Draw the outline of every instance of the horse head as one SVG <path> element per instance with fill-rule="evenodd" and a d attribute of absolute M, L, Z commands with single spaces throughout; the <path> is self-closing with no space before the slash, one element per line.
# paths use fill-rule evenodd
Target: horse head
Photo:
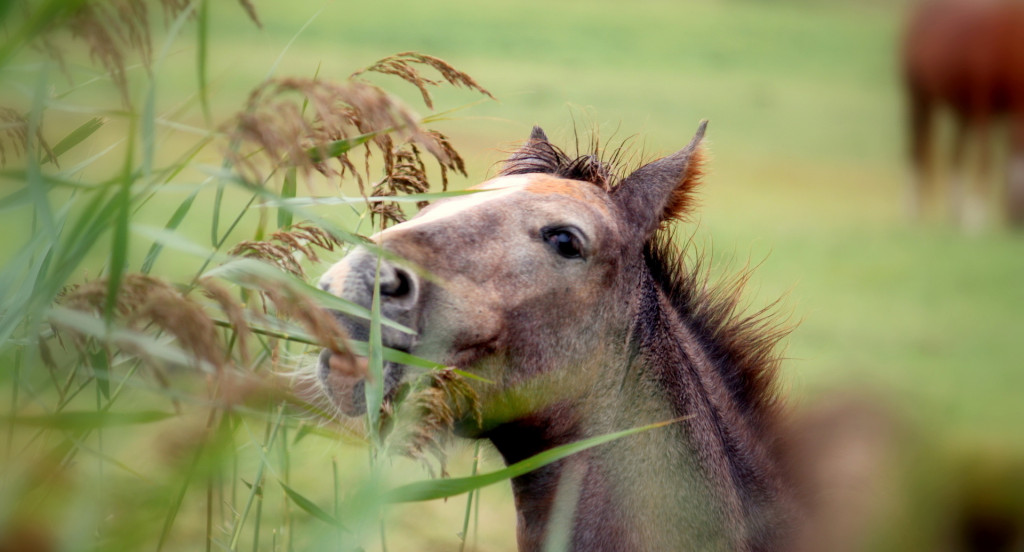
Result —
<path fill-rule="evenodd" d="M 470 188 L 468 194 L 437 201 L 406 222 L 393 226 L 370 238 L 380 249 L 359 247 L 328 269 L 319 282 L 322 289 L 368 308 L 378 284 L 382 316 L 414 329 L 414 335 L 382 327 L 382 345 L 478 374 L 497 383 L 484 390 L 485 395 L 507 394 L 509 389 L 523 389 L 510 398 L 531 403 L 491 419 L 492 425 L 537 407 L 537 400 L 558 401 L 550 393 L 585 389 L 584 380 L 601 375 L 588 369 L 612 343 L 624 343 L 636 307 L 637 269 L 643 262 L 643 246 L 663 222 L 684 215 L 698 174 L 700 146 L 706 122 L 685 149 L 641 167 L 612 188 L 608 168 L 592 154 L 571 159 L 551 144 L 540 128 L 535 126 L 528 142 L 508 159 L 497 177 Z M 364 374 L 336 361 L 326 349 L 320 357 L 319 375 L 333 402 L 348 415 L 365 412 Z M 366 340 L 370 325 L 366 319 L 338 316 L 351 337 Z M 406 369 L 399 364 L 385 364 L 385 397 L 394 392 Z"/>

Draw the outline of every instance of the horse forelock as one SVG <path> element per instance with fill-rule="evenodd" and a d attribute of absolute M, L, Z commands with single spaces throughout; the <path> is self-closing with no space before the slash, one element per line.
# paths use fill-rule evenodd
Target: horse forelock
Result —
<path fill-rule="evenodd" d="M 549 174 L 562 178 L 591 183 L 607 191 L 613 187 L 619 179 L 612 162 L 601 160 L 601 154 L 595 146 L 593 153 L 580 154 L 573 158 L 556 146 L 547 141 L 531 140 L 507 159 L 499 172 L 499 176 L 535 173 Z"/>

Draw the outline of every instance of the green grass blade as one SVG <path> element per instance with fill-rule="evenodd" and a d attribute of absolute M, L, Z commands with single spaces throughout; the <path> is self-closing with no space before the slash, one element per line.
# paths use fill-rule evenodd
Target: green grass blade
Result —
<path fill-rule="evenodd" d="M 132 160 L 131 145 L 126 155 L 126 159 L 119 190 L 114 198 L 112 209 L 114 216 L 113 235 L 108 270 L 108 286 L 104 313 L 108 324 L 112 321 L 122 278 L 127 262 L 129 235 L 129 222 L 131 210 L 131 187 L 134 179 L 131 167 Z"/>
<path fill-rule="evenodd" d="M 196 62 L 198 89 L 200 103 L 205 122 L 208 128 L 212 121 L 208 96 L 207 65 L 209 37 L 209 0 L 201 0 L 198 10 L 197 19 L 197 41 Z"/>
<path fill-rule="evenodd" d="M 341 155 L 349 151 L 366 143 L 379 134 L 387 132 L 386 130 L 368 133 L 353 137 L 330 142 L 321 146 L 309 148 L 306 151 L 312 161 L 318 163 Z"/>
<path fill-rule="evenodd" d="M 73 176 L 79 173 L 86 168 L 90 166 L 119 146 L 124 140 L 122 139 L 116 141 L 97 153 L 82 161 L 73 167 L 63 170 L 60 174 L 65 178 Z"/>
<path fill-rule="evenodd" d="M 194 201 L 201 188 L 197 188 L 179 205 L 164 227 L 165 231 L 172 232 L 177 229 L 193 205 Z M 148 274 L 156 260 L 162 251 L 164 244 L 159 241 L 154 241 L 147 254 L 141 268 L 142 272 Z"/>
<path fill-rule="evenodd" d="M 293 211 L 294 214 L 324 229 L 343 242 L 366 247 L 374 251 L 384 251 L 378 248 L 373 249 L 373 245 L 356 235 L 345 230 L 330 220 L 317 214 L 317 213 L 288 205 L 280 205 Z M 280 196 L 261 186 L 249 182 L 229 170 L 209 167 L 199 167 L 211 176 L 220 180 L 218 190 L 218 194 L 222 193 L 222 187 L 227 183 L 235 184 L 241 188 L 254 194 L 254 198 L 259 197 L 265 200 L 267 204 L 281 200 Z M 214 216 L 217 217 L 218 209 L 215 204 Z M 217 241 L 215 237 L 215 246 Z"/>
<path fill-rule="evenodd" d="M 219 232 L 221 210 L 226 183 L 222 181 L 217 184 L 211 220 L 211 243 L 214 247 L 218 247 L 222 241 L 220 237 Z"/>
<path fill-rule="evenodd" d="M 284 47 L 272 64 L 265 77 L 268 81 L 274 74 L 278 65 L 279 65 L 292 45 L 321 14 L 326 9 L 329 4 L 325 3 L 322 7 L 313 14 L 295 33 Z"/>
<path fill-rule="evenodd" d="M 277 480 L 289 498 L 300 508 L 316 518 L 327 523 L 332 526 L 345 529 L 344 525 L 339 522 L 335 517 L 329 514 L 312 501 L 296 491 L 282 481 Z"/>
<path fill-rule="evenodd" d="M 382 345 L 380 291 L 380 258 L 378 258 L 371 304 L 371 312 L 368 345 L 369 349 L 368 364 L 369 377 L 364 387 L 370 431 L 374 442 L 379 444 L 380 434 L 380 410 L 384 396 L 384 378 Z"/>
<path fill-rule="evenodd" d="M 106 121 L 103 117 L 94 117 L 72 131 L 62 139 L 52 148 L 53 158 L 47 157 L 43 164 L 51 161 L 55 161 L 62 155 L 87 139 L 104 125 Z"/>
<path fill-rule="evenodd" d="M 62 12 L 68 13 L 76 8 L 86 0 L 50 0 L 37 8 L 21 26 L 5 37 L 4 41 L 0 43 L 0 67 L 5 66 L 9 59 L 13 55 L 36 36 L 54 25 L 55 20 L 58 20 Z M 13 4 L 13 2 L 4 2 L 4 4 Z"/>
<path fill-rule="evenodd" d="M 87 353 L 89 364 L 92 367 L 98 388 L 103 397 L 109 401 L 110 395 L 110 367 L 107 352 L 100 347 Z"/>
<path fill-rule="evenodd" d="M 33 200 L 33 191 L 31 188 L 27 187 L 15 191 L 0 198 L 0 212 L 15 209 Z"/>
<path fill-rule="evenodd" d="M 582 451 L 634 434 L 666 426 L 684 419 L 680 418 L 598 436 L 553 448 L 497 471 L 470 477 L 419 481 L 396 488 L 387 493 L 387 501 L 394 503 L 432 500 L 454 496 L 522 475 Z"/>
<path fill-rule="evenodd" d="M 472 511 L 474 496 L 479 494 L 478 491 L 471 491 L 468 495 L 461 533 L 460 534 L 460 543 L 459 552 L 465 551 L 465 545 L 468 539 L 468 529 Z M 473 477 L 477 475 L 479 470 L 481 441 L 477 440 L 474 451 L 474 459 L 470 476 Z"/>
<path fill-rule="evenodd" d="M 176 414 L 157 411 L 112 412 L 101 411 L 64 411 L 43 415 L 11 417 L 4 415 L 1 419 L 6 422 L 26 426 L 46 428 L 67 431 L 77 431 L 145 424 L 158 422 L 172 417 Z"/>
<path fill-rule="evenodd" d="M 136 224 L 132 224 L 131 228 L 134 234 L 152 239 L 155 244 L 204 259 L 209 258 L 221 262 L 233 261 L 233 257 L 210 250 L 208 246 L 200 245 L 178 232 L 168 229 Z"/>
<path fill-rule="evenodd" d="M 157 87 L 156 76 L 154 75 L 146 94 L 141 120 L 141 133 L 140 138 L 142 154 L 141 167 L 141 175 L 144 179 L 148 179 L 152 172 L 154 153 L 155 155 L 156 131 L 156 127 L 155 123 L 156 115 L 156 93 Z"/>
<path fill-rule="evenodd" d="M 266 458 L 265 453 L 271 449 L 283 421 L 284 405 L 282 404 L 278 411 L 278 414 L 273 426 L 272 430 L 262 446 L 261 451 L 261 459 L 257 468 L 256 478 L 250 488 L 250 492 L 246 503 L 234 527 L 229 545 L 229 550 L 233 551 L 237 550 L 238 542 L 246 520 L 256 498 L 257 493 L 261 491 L 264 470 L 268 462 Z"/>
<path fill-rule="evenodd" d="M 287 201 L 295 197 L 297 185 L 297 171 L 295 167 L 292 167 L 287 170 L 283 181 L 281 193 L 282 201 Z M 293 215 L 292 211 L 279 206 L 277 213 L 277 220 L 278 228 L 284 228 L 292 225 Z"/>
<path fill-rule="evenodd" d="M 124 350 L 143 351 L 147 357 L 163 361 L 174 365 L 191 366 L 198 364 L 200 368 L 212 372 L 214 368 L 209 362 L 197 358 L 192 354 L 168 342 L 137 331 L 108 325 L 100 318 L 83 312 L 63 307 L 52 307 L 47 313 L 47 318 L 54 324 L 70 328 L 81 334 L 92 337 Z"/>
<path fill-rule="evenodd" d="M 187 492 L 198 468 L 206 447 L 206 443 L 204 440 L 196 449 L 189 467 L 185 473 L 178 491 L 172 500 L 168 513 L 165 517 L 161 532 L 156 548 L 157 552 L 161 551 L 169 536 Z M 207 418 L 207 431 L 209 431 L 215 421 L 217 410 L 212 408 Z"/>
<path fill-rule="evenodd" d="M 424 201 L 430 201 L 479 193 L 491 190 L 458 190 L 454 191 L 411 194 L 393 196 L 345 197 L 327 196 L 315 196 L 299 197 L 268 201 L 257 205 L 261 207 L 265 206 L 278 207 L 286 206 L 293 207 L 302 207 L 320 205 L 359 204 L 370 202 L 418 203 Z"/>
<path fill-rule="evenodd" d="M 450 368 L 449 366 L 398 350 L 385 347 L 381 347 L 384 360 L 408 366 L 419 367 L 434 370 L 446 370 Z M 348 342 L 353 353 L 363 356 L 368 356 L 370 350 L 367 342 L 351 340 Z M 453 372 L 463 377 L 489 384 L 493 384 L 493 381 L 475 374 L 452 368 Z"/>
<path fill-rule="evenodd" d="M 24 142 L 26 159 L 27 184 L 31 191 L 36 208 L 35 213 L 44 232 L 56 239 L 54 216 L 49 201 L 47 184 L 41 173 L 40 164 L 36 161 L 40 158 L 35 151 L 38 143 L 34 138 L 40 133 L 43 117 L 45 94 L 48 82 L 48 72 L 44 65 L 35 84 L 34 98 L 28 118 L 27 137 Z"/>
<path fill-rule="evenodd" d="M 222 278 L 244 287 L 253 288 L 252 277 L 289 287 L 293 291 L 304 294 L 314 300 L 323 307 L 333 309 L 345 314 L 365 319 L 371 319 L 372 315 L 371 311 L 359 305 L 323 291 L 304 282 L 266 263 L 252 259 L 241 258 L 230 262 L 205 272 L 204 276 Z M 381 324 L 406 333 L 416 333 L 412 329 L 398 323 L 384 319 Z"/>

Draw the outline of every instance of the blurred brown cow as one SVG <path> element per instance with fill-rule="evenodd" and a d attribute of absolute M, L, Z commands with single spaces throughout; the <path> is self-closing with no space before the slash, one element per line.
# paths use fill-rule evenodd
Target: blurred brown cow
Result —
<path fill-rule="evenodd" d="M 949 204 L 955 216 L 967 227 L 981 227 L 986 216 L 985 182 L 991 160 L 991 134 L 996 119 L 1005 117 L 1009 121 L 1010 153 L 1008 161 L 1006 202 L 1007 218 L 1015 225 L 1024 225 L 1024 2 L 1009 0 L 933 0 L 920 3 L 910 17 L 905 36 L 903 55 L 904 74 L 909 103 L 911 154 L 916 174 L 910 207 L 916 217 L 933 194 L 934 180 L 931 153 L 935 130 L 934 120 L 937 109 L 945 107 L 953 114 L 955 123 Z M 968 178 L 965 161 L 968 143 L 972 137 L 977 146 L 978 170 L 974 178 Z"/>

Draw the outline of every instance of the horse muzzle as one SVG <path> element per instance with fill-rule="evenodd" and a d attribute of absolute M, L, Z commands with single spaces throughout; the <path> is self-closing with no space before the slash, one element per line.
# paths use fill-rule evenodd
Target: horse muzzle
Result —
<path fill-rule="evenodd" d="M 320 279 L 319 288 L 367 309 L 371 308 L 375 288 L 379 289 L 380 309 L 383 317 L 416 331 L 419 321 L 419 307 L 424 285 L 421 278 L 411 271 L 360 247 L 356 249 L 330 268 Z M 328 396 L 346 415 L 357 416 L 366 412 L 365 386 L 368 373 L 366 358 L 346 359 L 326 349 L 321 352 L 318 362 L 318 377 Z M 410 352 L 416 344 L 417 336 L 388 326 L 381 326 L 381 340 L 384 347 Z M 334 311 L 335 318 L 353 340 L 368 341 L 370 332 L 370 321 Z M 388 399 L 394 395 L 405 371 L 402 365 L 384 362 L 384 398 Z"/>

